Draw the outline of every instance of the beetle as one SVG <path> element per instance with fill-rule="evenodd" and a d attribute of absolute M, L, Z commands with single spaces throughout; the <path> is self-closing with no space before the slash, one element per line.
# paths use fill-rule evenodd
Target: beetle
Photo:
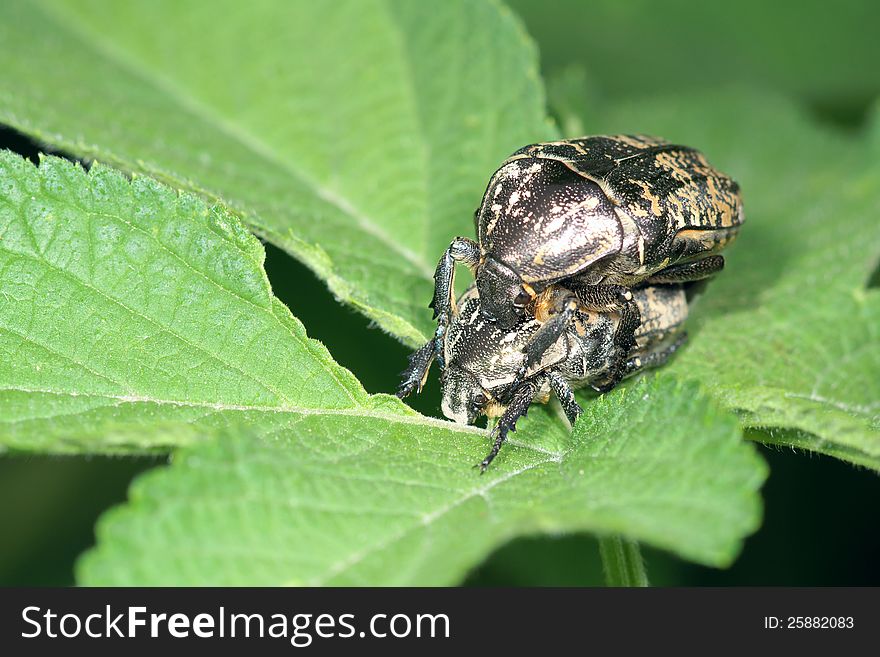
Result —
<path fill-rule="evenodd" d="M 564 332 L 543 351 L 539 360 L 528 365 L 524 377 L 520 372 L 527 359 L 527 346 L 547 322 L 547 308 L 571 302 L 571 291 L 559 286 L 551 286 L 541 293 L 542 305 L 537 317 L 524 317 L 508 329 L 485 318 L 478 289 L 473 284 L 460 298 L 457 312 L 444 335 L 440 352 L 442 399 L 441 409 L 446 417 L 460 423 L 471 424 L 481 415 L 500 418 L 492 433 L 493 449 L 479 465 L 483 473 L 498 453 L 508 434 L 534 401 L 547 402 L 552 392 L 559 400 L 572 426 L 581 412 L 573 391 L 602 379 L 622 357 L 614 337 L 623 313 L 613 311 L 593 312 L 580 303 Z M 687 335 L 681 330 L 689 310 L 682 285 L 644 287 L 633 292 L 633 299 L 639 309 L 642 321 L 635 333 L 635 345 L 623 357 L 623 376 L 628 376 L 648 367 L 661 366 L 683 343 Z M 433 339 L 411 356 L 399 393 L 423 388 L 435 352 Z"/>
<path fill-rule="evenodd" d="M 560 282 L 577 293 L 583 305 L 598 312 L 612 310 L 623 314 L 615 338 L 621 354 L 629 350 L 640 318 L 630 288 L 638 284 L 681 283 L 709 278 L 723 268 L 725 258 L 717 253 L 736 238 L 744 219 L 739 187 L 734 180 L 712 167 L 698 150 L 652 137 L 633 135 L 613 135 L 531 144 L 513 153 L 492 176 L 474 218 L 478 241 L 456 236 L 440 259 L 434 275 L 435 291 L 430 305 L 438 324 L 435 335 L 439 342 L 451 319 L 455 263 L 463 263 L 473 271 L 485 316 L 509 328 L 534 309 L 537 296 L 548 286 Z M 552 344 L 571 318 L 571 314 L 546 325 L 539 344 Z M 603 387 L 610 390 L 623 373 L 612 368 Z M 540 348 L 532 348 L 527 366 L 540 356 Z"/>

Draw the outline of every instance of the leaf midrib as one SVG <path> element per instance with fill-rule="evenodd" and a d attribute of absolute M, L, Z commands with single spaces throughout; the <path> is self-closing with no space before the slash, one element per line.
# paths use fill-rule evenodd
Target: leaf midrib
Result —
<path fill-rule="evenodd" d="M 16 392 L 26 394 L 39 394 L 112 400 L 112 407 L 117 407 L 123 404 L 150 404 L 203 409 L 213 412 L 252 412 L 309 416 L 340 416 L 358 418 L 372 418 L 394 423 L 409 425 L 425 428 L 433 428 L 485 438 L 486 434 L 484 430 L 474 426 L 457 424 L 452 422 L 405 411 L 399 414 L 385 412 L 366 406 L 333 409 L 290 406 L 266 406 L 166 399 L 153 397 L 130 395 L 118 395 L 95 392 L 78 392 L 31 388 L 16 386 L 5 386 L 0 388 L 0 392 Z M 557 460 L 562 459 L 567 452 L 558 452 L 510 437 L 505 443 Z M 76 413 L 96 410 L 94 407 Z M 42 420 L 50 419 L 55 416 L 38 418 Z M 0 426 L 12 423 L 0 421 Z"/>
<path fill-rule="evenodd" d="M 193 408 L 201 408 L 225 412 L 258 412 L 301 415 L 308 416 L 335 416 L 366 417 L 386 420 L 390 422 L 440 428 L 445 430 L 476 435 L 484 435 L 484 431 L 474 426 L 456 424 L 451 422 L 412 413 L 403 412 L 399 414 L 378 411 L 367 406 L 357 406 L 345 408 L 315 408 L 285 405 L 273 406 L 238 404 L 190 400 L 168 399 L 139 395 L 124 395 L 94 392 L 84 392 L 31 388 L 19 386 L 2 386 L 0 392 L 17 392 L 27 394 L 41 394 L 61 396 L 103 399 L 115 401 L 115 405 L 143 403 Z M 561 454 L 525 444 L 521 445 L 539 453 L 561 456 Z"/>

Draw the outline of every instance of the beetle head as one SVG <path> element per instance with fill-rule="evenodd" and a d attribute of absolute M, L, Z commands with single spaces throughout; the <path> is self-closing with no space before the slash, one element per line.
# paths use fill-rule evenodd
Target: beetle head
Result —
<path fill-rule="evenodd" d="M 525 360 L 523 349 L 541 324 L 532 318 L 524 318 L 510 328 L 501 328 L 499 324 L 485 319 L 482 310 L 481 299 L 472 287 L 459 300 L 459 312 L 454 316 L 443 337 L 445 368 L 441 375 L 442 409 L 445 416 L 459 423 L 471 424 L 481 415 L 495 416 L 504 411 L 507 391 Z"/>
<path fill-rule="evenodd" d="M 521 320 L 524 314 L 523 309 L 531 299 L 524 291 L 521 277 L 508 267 L 489 257 L 484 262 L 477 276 L 476 283 L 480 299 L 482 315 L 488 320 L 499 323 L 502 327 L 509 327 Z"/>
<path fill-rule="evenodd" d="M 465 424 L 471 424 L 484 412 L 487 405 L 490 401 L 490 397 L 471 373 L 459 367 L 448 367 L 444 372 L 442 378 L 442 394 L 441 409 L 446 417 L 458 423 Z"/>

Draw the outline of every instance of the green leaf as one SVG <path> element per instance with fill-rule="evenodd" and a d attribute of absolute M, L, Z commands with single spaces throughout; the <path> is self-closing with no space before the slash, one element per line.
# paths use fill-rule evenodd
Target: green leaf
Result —
<path fill-rule="evenodd" d="M 0 444 L 33 451 L 121 451 L 184 444 L 195 434 L 189 423 L 225 425 L 227 417 L 279 411 L 288 408 L 352 409 L 372 406 L 364 390 L 348 371 L 334 363 L 322 345 L 306 337 L 303 327 L 272 294 L 263 267 L 264 249 L 230 212 L 142 177 L 130 182 L 121 174 L 98 164 L 88 173 L 64 160 L 46 157 L 38 168 L 10 152 L 0 152 Z"/>
<path fill-rule="evenodd" d="M 170 181 L 228 199 L 263 234 L 298 256 L 328 280 L 333 291 L 412 345 L 429 330 L 430 268 L 451 236 L 471 233 L 468 218 L 489 173 L 508 150 L 547 135 L 532 49 L 506 11 L 485 3 L 445 3 L 440 7 L 392 1 L 371 3 L 291 3 L 203 8 L 185 3 L 4 3 L 0 9 L 3 76 L 0 80 L 0 119 L 86 157 L 99 155 L 126 168 L 151 171 Z M 576 109 L 584 132 L 653 132 L 699 146 L 744 183 L 749 221 L 738 246 L 730 252 L 728 271 L 709 290 L 692 324 L 704 330 L 673 368 L 684 376 L 698 376 L 751 427 L 788 430 L 785 441 L 880 468 L 876 292 L 863 287 L 877 261 L 877 223 L 861 218 L 876 215 L 877 168 L 865 144 L 824 133 L 772 96 L 735 92 L 706 99 L 689 96 L 618 103 L 585 98 Z"/>
<path fill-rule="evenodd" d="M 92 585 L 371 585 L 446 584 L 458 581 L 494 547 L 518 534 L 580 530 L 622 532 L 702 562 L 719 565 L 730 563 L 738 549 L 740 537 L 756 528 L 760 512 L 756 490 L 766 473 L 757 455 L 741 440 L 735 419 L 719 411 L 692 385 L 682 387 L 668 379 L 655 379 L 603 398 L 589 408 L 563 452 L 539 452 L 524 446 L 507 450 L 502 464 L 482 476 L 466 466 L 480 459 L 486 447 L 464 432 L 436 427 L 412 435 L 404 420 L 364 420 L 332 414 L 307 414 L 289 423 L 269 442 L 238 434 L 185 449 L 169 468 L 155 470 L 135 481 L 129 505 L 106 514 L 98 525 L 98 547 L 79 561 L 78 581 Z"/>
<path fill-rule="evenodd" d="M 595 133 L 621 131 L 653 133 L 703 149 L 713 163 L 731 174 L 742 184 L 747 221 L 738 242 L 726 252 L 727 266 L 696 303 L 690 321 L 692 342 L 668 369 L 682 378 L 698 378 L 722 404 L 739 412 L 745 426 L 771 430 L 760 439 L 813 450 L 880 470 L 880 290 L 866 286 L 880 259 L 880 162 L 872 141 L 822 130 L 779 98 L 736 89 L 717 93 L 656 98 L 649 102 L 590 102 L 589 96 L 580 95 L 570 76 L 554 87 L 563 122 Z"/>
<path fill-rule="evenodd" d="M 132 180 L 98 164 L 89 172 L 64 160 L 46 157 L 39 168 L 5 151 L 0 162 L 0 445 L 39 451 L 127 451 L 185 445 L 170 469 L 148 475 L 132 492 L 132 503 L 101 525 L 100 546 L 83 567 L 83 581 L 287 583 L 448 583 L 456 581 L 501 542 L 526 532 L 583 530 L 627 535 L 707 564 L 728 564 L 760 519 L 758 488 L 765 475 L 763 463 L 741 438 L 735 418 L 715 407 L 692 386 L 681 389 L 673 381 L 646 381 L 596 402 L 571 436 L 546 409 L 535 409 L 484 477 L 471 468 L 489 449 L 484 431 L 419 416 L 392 396 L 368 396 L 272 295 L 262 267 L 263 249 L 229 211 L 140 176 Z"/>
<path fill-rule="evenodd" d="M 880 61 L 880 42 L 866 25 L 880 25 L 880 4 L 871 0 L 846 0 L 833 12 L 825 0 L 799 0 L 795 11 L 790 3 L 746 0 L 735 2 L 695 2 L 691 0 L 626 0 L 594 0 L 588 4 L 580 0 L 509 0 L 509 4 L 523 19 L 540 47 L 543 70 L 552 75 L 573 64 L 585 67 L 597 88 L 614 98 L 645 98 L 657 94 L 693 92 L 726 82 L 756 85 L 791 95 L 850 121 L 880 92 L 880 80 L 872 66 L 859 64 Z M 817 35 L 821 35 L 821 47 L 817 47 Z"/>
<path fill-rule="evenodd" d="M 0 2 L 0 121 L 79 156 L 99 159 L 126 170 L 148 173 L 175 186 L 195 190 L 235 207 L 257 232 L 303 261 L 327 282 L 334 294 L 413 346 L 431 332 L 428 303 L 434 266 L 453 236 L 472 233 L 472 217 L 489 176 L 502 158 L 523 144 L 549 137 L 534 49 L 512 14 L 496 2 L 461 0 L 433 4 L 400 0 L 317 2 L 310 1 L 185 3 L 171 0 L 124 4 L 112 0 Z"/>

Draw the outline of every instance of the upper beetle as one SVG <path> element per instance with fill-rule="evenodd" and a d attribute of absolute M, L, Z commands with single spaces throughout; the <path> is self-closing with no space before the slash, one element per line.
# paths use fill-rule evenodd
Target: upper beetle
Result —
<path fill-rule="evenodd" d="M 435 292 L 431 305 L 439 322 L 436 338 L 440 338 L 451 317 L 454 265 L 461 261 L 474 271 L 483 314 L 489 319 L 509 327 L 528 314 L 538 295 L 551 284 L 563 281 L 589 308 L 598 311 L 624 311 L 616 340 L 624 353 L 631 347 L 634 332 L 639 323 L 638 310 L 629 288 L 637 284 L 683 283 L 707 278 L 723 268 L 724 260 L 718 253 L 735 238 L 744 219 L 739 187 L 734 180 L 712 167 L 698 150 L 644 135 L 598 136 L 528 145 L 513 153 L 492 176 L 474 219 L 478 242 L 458 236 L 440 258 L 435 274 Z"/>

